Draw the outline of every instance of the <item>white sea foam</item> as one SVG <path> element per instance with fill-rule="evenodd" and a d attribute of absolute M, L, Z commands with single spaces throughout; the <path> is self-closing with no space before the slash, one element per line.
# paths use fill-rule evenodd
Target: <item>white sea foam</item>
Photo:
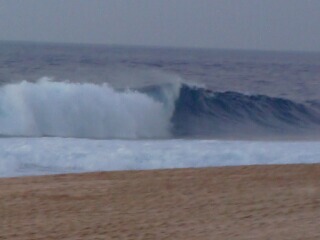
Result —
<path fill-rule="evenodd" d="M 197 167 L 240 165 L 263 164 L 314 163 L 319 162 L 320 156 L 320 142 L 261 142 L 239 141 L 193 140 L 100 140 L 56 138 L 2 138 L 0 141 L 0 177 L 65 173 L 99 171 L 146 169 L 151 169 Z"/>
<path fill-rule="evenodd" d="M 45 78 L 36 83 L 24 82 L 2 86 L 0 89 L 0 134 L 8 136 L 27 136 L 31 137 L 48 136 L 64 137 L 93 138 L 103 139 L 108 138 L 158 138 L 167 137 L 170 133 L 170 120 L 173 110 L 173 104 L 157 101 L 147 95 L 134 91 L 117 92 L 106 84 L 98 85 L 87 83 L 76 83 L 52 82 Z M 174 102 L 174 96 L 169 101 Z"/>

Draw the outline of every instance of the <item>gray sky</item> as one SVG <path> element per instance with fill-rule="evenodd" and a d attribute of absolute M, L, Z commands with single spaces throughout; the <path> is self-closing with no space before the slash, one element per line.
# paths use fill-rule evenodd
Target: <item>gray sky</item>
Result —
<path fill-rule="evenodd" d="M 0 40 L 16 40 L 89 43 L 118 44 L 163 46 L 225 48 L 248 49 L 297 50 L 320 51 L 320 0 L 0 0 Z"/>

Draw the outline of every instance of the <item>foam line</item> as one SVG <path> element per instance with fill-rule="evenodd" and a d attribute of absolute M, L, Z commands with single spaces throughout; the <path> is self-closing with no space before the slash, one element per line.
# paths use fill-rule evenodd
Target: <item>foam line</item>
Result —
<path fill-rule="evenodd" d="M 49 138 L 2 138 L 0 141 L 0 177 L 65 173 L 100 171 L 144 169 L 179 168 L 240 165 L 269 164 L 314 163 L 319 162 L 320 150 L 320 142 L 265 142 L 198 140 L 102 140 Z"/>

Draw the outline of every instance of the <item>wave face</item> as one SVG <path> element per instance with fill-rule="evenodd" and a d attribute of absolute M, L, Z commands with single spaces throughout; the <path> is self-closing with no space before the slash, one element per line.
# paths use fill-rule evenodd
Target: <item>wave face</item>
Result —
<path fill-rule="evenodd" d="M 170 120 L 173 109 L 165 108 L 163 104 L 154 100 L 146 95 L 136 91 L 126 91 L 118 92 L 107 85 L 84 84 L 57 82 L 51 82 L 44 79 L 36 83 L 24 82 L 6 85 L 0 88 L 0 133 L 5 136 L 26 136 L 30 137 L 49 136 L 104 139 L 109 138 L 155 138 L 168 137 L 170 134 Z"/>
<path fill-rule="evenodd" d="M 191 86 L 186 84 L 174 83 L 149 86 L 137 89 L 125 90 L 116 90 L 105 84 L 100 85 L 85 83 L 52 82 L 45 78 L 35 83 L 24 82 L 2 86 L 0 90 L 0 135 L 16 137 L 18 136 L 39 137 L 47 136 L 62 137 L 106 139 L 118 138 L 131 139 L 156 138 L 223 138 L 244 139 L 289 138 L 293 137 L 304 138 L 319 138 L 320 128 L 320 106 L 312 102 L 300 103 L 280 98 L 274 98 L 263 95 L 247 95 L 235 92 L 214 92 L 202 87 Z"/>
<path fill-rule="evenodd" d="M 174 134 L 180 136 L 192 136 L 209 137 L 214 136 L 218 138 L 247 138 L 290 137 L 315 137 L 319 135 L 320 119 L 319 109 L 313 104 L 306 104 L 298 103 L 286 99 L 269 97 L 264 95 L 247 95 L 235 92 L 213 92 L 203 88 L 191 87 L 186 85 L 182 85 L 179 98 L 176 102 L 175 112 L 172 118 L 174 125 Z"/>

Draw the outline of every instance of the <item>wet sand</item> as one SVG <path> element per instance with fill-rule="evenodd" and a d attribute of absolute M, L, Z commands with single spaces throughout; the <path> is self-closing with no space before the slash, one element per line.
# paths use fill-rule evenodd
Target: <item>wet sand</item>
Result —
<path fill-rule="evenodd" d="M 112 172 L 0 179 L 0 239 L 141 239 L 191 239 L 240 240 L 245 239 L 300 240 L 320 239 L 320 165 L 280 165 L 275 166 L 226 167 L 218 168 L 188 169 L 173 170 Z"/>

